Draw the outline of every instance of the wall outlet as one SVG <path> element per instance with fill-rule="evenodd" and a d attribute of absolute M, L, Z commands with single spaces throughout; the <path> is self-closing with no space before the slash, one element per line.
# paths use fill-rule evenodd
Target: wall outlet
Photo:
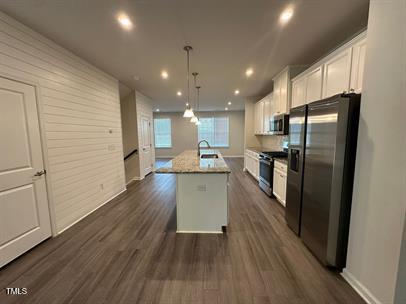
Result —
<path fill-rule="evenodd" d="M 206 190 L 206 185 L 205 184 L 203 185 L 198 185 L 197 187 L 197 191 L 200 191 L 205 192 Z"/>

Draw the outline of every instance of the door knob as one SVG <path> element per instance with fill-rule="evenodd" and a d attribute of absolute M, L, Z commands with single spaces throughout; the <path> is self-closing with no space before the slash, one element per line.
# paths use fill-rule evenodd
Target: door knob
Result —
<path fill-rule="evenodd" d="M 46 174 L 46 170 L 45 169 L 40 171 L 39 171 L 34 174 L 34 176 L 38 177 L 43 175 Z"/>

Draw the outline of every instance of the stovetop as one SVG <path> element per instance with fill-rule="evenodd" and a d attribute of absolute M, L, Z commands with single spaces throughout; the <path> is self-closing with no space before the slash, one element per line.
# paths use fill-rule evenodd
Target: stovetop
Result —
<path fill-rule="evenodd" d="M 261 152 L 261 155 L 267 158 L 284 158 L 288 157 L 288 152 L 284 151 L 265 151 Z"/>

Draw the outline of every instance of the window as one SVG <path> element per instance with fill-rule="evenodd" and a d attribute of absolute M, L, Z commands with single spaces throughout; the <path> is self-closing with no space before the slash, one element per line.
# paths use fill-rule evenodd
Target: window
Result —
<path fill-rule="evenodd" d="M 154 119 L 154 131 L 155 147 L 158 148 L 170 148 L 172 147 L 171 138 L 171 120 L 168 118 L 158 118 Z"/>
<path fill-rule="evenodd" d="M 207 140 L 212 147 L 229 147 L 229 117 L 207 117 L 205 118 L 200 118 L 201 123 L 198 127 L 198 137 L 199 141 L 202 140 Z"/>

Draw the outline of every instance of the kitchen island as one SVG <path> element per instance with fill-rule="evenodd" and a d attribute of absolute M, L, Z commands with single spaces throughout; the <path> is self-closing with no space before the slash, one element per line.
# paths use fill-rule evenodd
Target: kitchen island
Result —
<path fill-rule="evenodd" d="M 156 170 L 156 173 L 171 173 L 176 174 L 176 200 L 177 222 L 177 233 L 222 233 L 224 228 L 228 223 L 228 182 L 230 170 L 219 152 L 215 150 L 206 149 L 201 151 L 201 155 L 199 157 L 197 150 L 188 150 L 183 152 L 160 168 Z"/>

